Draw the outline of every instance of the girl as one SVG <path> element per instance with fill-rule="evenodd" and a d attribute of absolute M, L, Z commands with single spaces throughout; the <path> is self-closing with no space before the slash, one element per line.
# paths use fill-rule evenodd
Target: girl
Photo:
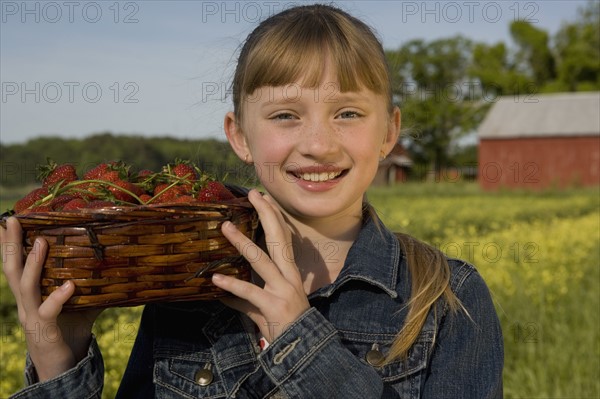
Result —
<path fill-rule="evenodd" d="M 225 116 L 224 130 L 235 153 L 246 162 L 254 164 L 266 195 L 251 190 L 247 196 L 258 212 L 264 233 L 254 244 L 229 223 L 223 223 L 222 232 L 238 248 L 254 269 L 253 283 L 214 274 L 213 283 L 234 295 L 220 302 L 146 305 L 140 328 L 118 396 L 122 398 L 230 397 L 247 398 L 502 398 L 503 338 L 489 293 L 477 270 L 465 262 L 445 258 L 441 253 L 407 236 L 390 233 L 365 200 L 365 193 L 376 173 L 378 162 L 392 150 L 400 131 L 400 110 L 392 104 L 391 85 L 382 46 L 367 25 L 338 9 L 324 4 L 291 8 L 265 20 L 249 36 L 240 54 L 233 82 L 234 111 Z M 14 218 L 2 234 L 2 243 L 19 249 L 5 252 L 5 273 L 17 300 L 20 320 L 25 328 L 29 353 L 26 372 L 29 386 L 13 397 L 99 398 L 103 382 L 103 361 L 90 328 L 99 312 L 60 314 L 61 306 L 75 291 L 70 281 L 41 304 L 38 282 L 47 243 L 40 241 L 23 266 L 19 247 L 21 231 Z M 50 339 L 37 339 L 28 330 L 56 331 Z"/>

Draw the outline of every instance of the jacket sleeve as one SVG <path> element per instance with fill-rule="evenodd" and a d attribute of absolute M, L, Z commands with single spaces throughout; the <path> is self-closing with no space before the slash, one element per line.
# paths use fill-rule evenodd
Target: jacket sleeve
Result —
<path fill-rule="evenodd" d="M 344 347 L 334 326 L 319 312 L 315 308 L 311 308 L 294 323 L 265 350 L 259 356 L 260 365 L 277 387 L 289 397 L 336 398 L 352 399 L 377 398 L 382 397 L 384 387 L 382 379 L 372 367 L 360 360 Z"/>
<path fill-rule="evenodd" d="M 471 273 L 467 275 L 456 293 L 467 313 L 460 309 L 455 313 L 447 313 L 442 321 L 423 388 L 422 398 L 449 399 L 473 398 L 482 399 L 501 399 L 503 395 L 502 375 L 503 365 L 503 339 L 499 321 L 487 286 L 477 271 L 472 269 Z"/>
<path fill-rule="evenodd" d="M 29 398 L 33 399 L 50 398 L 73 398 L 92 399 L 101 398 L 104 381 L 104 366 L 102 356 L 94 336 L 92 338 L 88 351 L 87 356 L 78 363 L 75 367 L 51 379 L 41 382 L 37 381 L 34 366 L 28 355 L 27 357 L 25 375 L 28 386 L 10 397 L 12 399 L 20 399 Z"/>

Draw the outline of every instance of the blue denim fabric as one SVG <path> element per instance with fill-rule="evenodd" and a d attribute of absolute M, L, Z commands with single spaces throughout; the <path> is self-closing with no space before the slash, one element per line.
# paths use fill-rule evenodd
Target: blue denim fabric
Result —
<path fill-rule="evenodd" d="M 345 399 L 386 398 L 477 398 L 502 398 L 503 343 L 499 322 L 487 287 L 474 267 L 460 260 L 449 259 L 451 270 L 451 287 L 469 313 L 470 318 L 463 313 L 449 313 L 441 301 L 436 304 L 438 315 L 443 314 L 436 326 L 433 309 L 407 357 L 381 367 L 374 367 L 365 360 L 369 351 L 376 350 L 386 354 L 406 316 L 405 306 L 410 294 L 410 281 L 406 262 L 394 233 L 384 228 L 380 231 L 373 220 L 368 220 L 349 252 L 344 268 L 334 283 L 320 289 L 308 296 L 312 307 L 295 322 L 264 351 L 260 351 L 248 319 L 218 302 L 194 302 L 147 305 L 144 310 L 138 335 L 117 397 L 121 399 L 142 398 L 341 398 Z M 56 379 L 31 386 L 15 397 L 41 398 L 46 397 L 85 398 L 94 396 L 102 387 L 102 358 L 94 341 L 88 357 L 77 366 L 80 371 L 71 371 Z M 196 382 L 196 372 L 208 367 L 215 379 L 203 387 Z M 75 389 L 88 389 L 86 394 L 71 395 Z"/>

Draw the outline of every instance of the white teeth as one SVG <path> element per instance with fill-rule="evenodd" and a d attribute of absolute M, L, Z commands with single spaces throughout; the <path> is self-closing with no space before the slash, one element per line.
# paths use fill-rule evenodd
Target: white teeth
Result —
<path fill-rule="evenodd" d="M 309 181 L 318 182 L 322 182 L 333 179 L 340 175 L 341 171 L 337 172 L 329 172 L 315 173 L 317 172 L 309 173 L 304 173 L 299 175 L 301 179 Z"/>

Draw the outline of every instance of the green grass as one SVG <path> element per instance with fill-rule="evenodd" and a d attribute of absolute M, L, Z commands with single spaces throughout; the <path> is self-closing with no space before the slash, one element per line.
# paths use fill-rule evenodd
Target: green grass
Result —
<path fill-rule="evenodd" d="M 576 189 L 538 193 L 505 191 L 485 194 L 475 184 L 457 183 L 453 184 L 406 184 L 391 188 L 375 188 L 369 191 L 369 199 L 391 229 L 407 232 L 440 248 L 450 255 L 458 256 L 475 264 L 490 287 L 503 329 L 505 350 L 504 390 L 506 398 L 598 398 L 600 394 L 600 320 L 600 198 L 598 189 Z M 95 327 L 106 362 L 105 398 L 114 397 L 136 333 L 140 307 L 128 309 L 111 309 L 103 313 Z M 24 346 L 16 320 L 14 301 L 2 276 L 0 282 L 1 349 L 0 354 L 0 397 L 5 397 L 21 386 Z"/>
<path fill-rule="evenodd" d="M 483 193 L 473 184 L 418 185 L 409 184 L 389 189 L 371 189 L 369 198 L 384 220 L 393 229 L 408 232 L 440 248 L 449 255 L 461 257 L 475 264 L 490 288 L 503 327 L 505 352 L 504 389 L 506 398 L 598 398 L 600 394 L 600 329 L 599 320 L 600 298 L 600 196 L 597 188 L 537 193 L 525 192 Z"/>

